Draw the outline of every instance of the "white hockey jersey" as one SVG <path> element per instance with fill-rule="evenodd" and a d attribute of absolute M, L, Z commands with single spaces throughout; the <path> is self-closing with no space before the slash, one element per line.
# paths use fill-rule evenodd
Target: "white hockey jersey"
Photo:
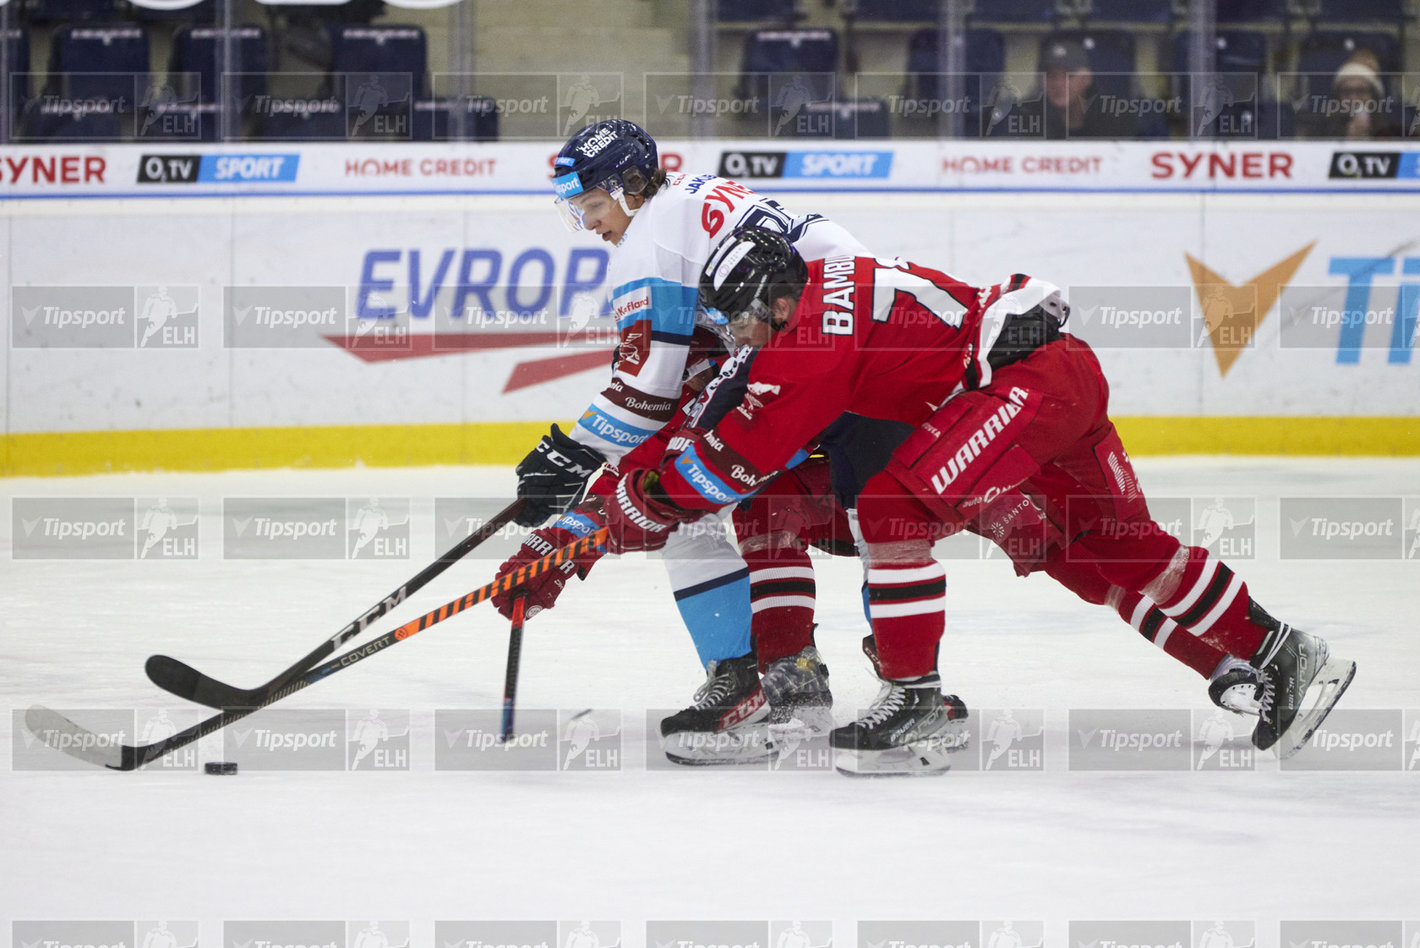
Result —
<path fill-rule="evenodd" d="M 597 450 L 613 463 L 654 434 L 672 417 L 680 392 L 692 334 L 698 321 L 710 325 L 709 318 L 697 308 L 700 273 L 714 246 L 739 226 L 762 226 L 785 233 L 807 261 L 842 255 L 869 255 L 869 251 L 843 228 L 817 214 L 794 216 L 779 204 L 735 182 L 709 174 L 669 173 L 662 188 L 639 209 L 611 257 L 608 270 L 612 306 L 620 337 L 611 384 L 595 398 L 570 432 L 572 438 Z"/>

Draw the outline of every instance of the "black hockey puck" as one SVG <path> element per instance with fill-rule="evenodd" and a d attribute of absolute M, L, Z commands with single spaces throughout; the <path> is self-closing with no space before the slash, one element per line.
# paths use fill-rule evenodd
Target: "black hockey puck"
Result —
<path fill-rule="evenodd" d="M 238 765 L 234 762 L 206 762 L 204 766 L 206 774 L 213 775 L 233 775 L 238 773 Z"/>

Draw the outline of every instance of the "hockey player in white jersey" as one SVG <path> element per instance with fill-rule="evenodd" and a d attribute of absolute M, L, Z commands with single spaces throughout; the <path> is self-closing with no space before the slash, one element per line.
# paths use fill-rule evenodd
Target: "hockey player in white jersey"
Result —
<path fill-rule="evenodd" d="M 655 140 L 632 121 L 610 120 L 585 128 L 570 139 L 555 158 L 556 204 L 570 228 L 592 232 L 614 246 L 607 277 L 620 338 L 611 383 L 595 397 L 569 433 L 556 426 L 518 466 L 518 495 L 528 501 L 518 522 L 532 527 L 572 508 L 601 464 L 614 465 L 673 418 L 686 369 L 692 335 L 698 324 L 725 333 L 697 304 L 700 273 L 714 246 L 738 226 L 757 225 L 785 233 L 806 259 L 869 252 L 843 228 L 819 215 L 797 216 L 738 183 L 710 174 L 669 173 L 660 168 Z M 772 713 L 759 686 L 751 639 L 750 579 L 746 563 L 726 537 L 722 522 L 713 515 L 676 533 L 663 554 L 677 604 L 709 676 L 693 706 L 663 722 L 663 740 L 676 741 L 676 734 L 757 725 Z M 581 537 L 595 528 L 584 516 L 562 516 L 553 526 Z M 815 651 L 806 662 L 785 662 L 784 673 L 801 677 L 806 666 L 826 678 Z M 827 682 L 818 682 L 828 702 Z"/>

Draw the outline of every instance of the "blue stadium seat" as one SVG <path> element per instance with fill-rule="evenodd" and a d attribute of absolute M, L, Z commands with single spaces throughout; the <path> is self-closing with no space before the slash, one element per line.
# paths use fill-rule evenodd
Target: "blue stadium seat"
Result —
<path fill-rule="evenodd" d="M 117 6 L 114 0 L 31 0 L 27 13 L 28 21 L 35 23 L 71 23 L 90 20 L 101 21 L 113 19 L 116 15 Z"/>
<path fill-rule="evenodd" d="M 1233 24 L 1246 23 L 1263 25 L 1284 26 L 1289 16 L 1287 0 L 1216 0 L 1215 19 L 1216 24 Z"/>
<path fill-rule="evenodd" d="M 1268 70 L 1269 49 L 1267 35 L 1259 31 L 1235 29 L 1223 29 L 1215 33 L 1214 71 L 1221 74 L 1249 74 L 1257 76 L 1259 84 Z M 1174 78 L 1174 87 L 1181 94 L 1186 94 L 1189 65 L 1189 52 L 1193 35 L 1191 31 L 1185 30 L 1175 35 L 1171 51 L 1171 67 Z"/>
<path fill-rule="evenodd" d="M 427 95 L 427 38 L 423 28 L 415 25 L 345 25 L 331 27 L 331 73 L 336 74 L 385 74 L 391 77 L 385 81 L 393 93 L 405 92 L 417 99 Z M 406 74 L 409 80 L 400 80 L 393 77 Z"/>
<path fill-rule="evenodd" d="M 1319 22 L 1344 22 L 1353 23 L 1386 22 L 1398 24 L 1407 18 L 1406 0 L 1316 0 L 1315 20 Z"/>
<path fill-rule="evenodd" d="M 807 116 L 807 121 L 794 123 L 789 127 L 791 136 L 809 138 L 857 139 L 884 138 L 890 135 L 887 103 L 877 97 L 832 102 L 810 102 L 804 106 Z"/>
<path fill-rule="evenodd" d="M 719 0 L 716 4 L 715 16 L 718 22 L 776 22 L 790 23 L 804 15 L 797 0 Z"/>
<path fill-rule="evenodd" d="M 168 72 L 183 99 L 196 97 L 197 101 L 208 103 L 217 102 L 221 89 L 216 69 L 217 47 L 226 37 L 221 28 L 209 26 L 184 26 L 174 36 L 168 67 Z M 227 75 L 241 77 L 234 82 L 233 94 L 241 99 L 266 92 L 269 56 L 265 30 L 255 24 L 231 28 L 236 60 L 228 65 Z"/>
<path fill-rule="evenodd" d="M 213 23 L 216 18 L 217 5 L 216 0 L 196 0 L 183 7 L 171 7 L 165 6 L 157 8 L 132 3 L 128 6 L 133 19 L 144 22 Z"/>
<path fill-rule="evenodd" d="M 843 9 L 845 17 L 851 14 L 860 22 L 918 23 L 923 22 L 937 22 L 939 15 L 940 5 L 939 0 L 846 0 Z"/>
<path fill-rule="evenodd" d="M 492 98 L 483 96 L 465 96 L 460 98 L 416 101 L 413 108 L 413 138 L 417 141 L 440 141 L 457 140 L 486 142 L 497 141 L 499 134 L 498 116 L 495 102 Z M 461 105 L 463 110 L 464 127 L 462 137 L 455 139 L 455 108 Z"/>
<path fill-rule="evenodd" d="M 23 111 L 30 94 L 30 63 L 28 34 L 22 28 L 12 27 L 5 32 L 6 58 L 10 74 L 11 94 L 7 108 L 4 100 L 0 100 L 0 124 L 9 129 L 11 139 L 19 136 L 19 117 Z"/>
<path fill-rule="evenodd" d="M 1358 31 L 1331 30 L 1313 32 L 1303 37 L 1298 48 L 1297 72 L 1303 73 L 1331 75 L 1358 50 L 1367 49 L 1376 54 L 1381 66 L 1381 73 L 1397 73 L 1401 71 L 1401 50 L 1398 38 L 1394 33 L 1378 31 Z"/>
<path fill-rule="evenodd" d="M 963 93 L 966 99 L 966 129 L 976 129 L 983 99 L 983 89 L 990 89 L 1005 69 L 1005 39 L 999 31 L 985 28 L 971 28 L 965 34 Z M 939 99 L 944 95 L 938 63 L 939 32 L 935 29 L 923 29 L 913 33 L 909 39 L 906 96 L 915 99 Z"/>
<path fill-rule="evenodd" d="M 977 0 L 976 7 L 971 15 L 973 20 L 979 22 L 1054 24 L 1069 11 L 1062 10 L 1061 0 Z"/>
<path fill-rule="evenodd" d="M 1109 22 L 1151 24 L 1168 24 L 1176 17 L 1175 0 L 1081 0 L 1083 14 L 1087 22 Z"/>
<path fill-rule="evenodd" d="M 809 101 L 829 101 L 835 96 L 839 45 L 839 34 L 833 29 L 814 28 L 810 29 L 759 30 L 746 37 L 741 66 L 741 80 L 738 95 L 744 99 L 756 98 L 773 108 L 779 96 L 772 95 L 776 90 L 771 87 L 791 83 L 802 90 Z M 777 83 L 770 81 L 777 76 L 783 81 Z"/>
<path fill-rule="evenodd" d="M 115 102 L 122 100 L 129 110 L 135 106 L 140 82 L 149 74 L 149 44 L 146 31 L 138 24 L 110 24 L 71 25 L 58 28 L 53 36 L 48 66 L 46 93 L 72 99 L 107 99 Z"/>
<path fill-rule="evenodd" d="M 1094 87 L 1099 93 L 1127 99 L 1136 94 L 1137 80 L 1136 55 L 1134 36 L 1128 30 L 1112 29 L 1054 30 L 1042 38 L 1040 46 L 1043 52 L 1049 44 L 1063 40 L 1073 40 L 1083 47 L 1089 60 L 1091 70 L 1095 75 Z"/>

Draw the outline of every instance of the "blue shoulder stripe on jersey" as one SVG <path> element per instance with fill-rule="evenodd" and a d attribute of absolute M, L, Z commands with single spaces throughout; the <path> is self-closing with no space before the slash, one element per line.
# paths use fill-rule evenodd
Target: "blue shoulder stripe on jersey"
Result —
<path fill-rule="evenodd" d="M 574 512 L 570 512 L 560 517 L 553 523 L 553 527 L 567 530 L 579 538 L 587 536 L 596 530 L 597 526 L 590 518 Z"/>
<path fill-rule="evenodd" d="M 648 277 L 617 286 L 612 291 L 613 307 L 619 297 L 644 287 L 650 287 L 650 313 L 636 310 L 618 319 L 618 330 L 623 330 L 632 323 L 649 318 L 652 324 L 652 331 L 688 336 L 693 333 L 698 299 L 698 288 L 687 286 L 657 277 Z"/>
<path fill-rule="evenodd" d="M 628 424 L 607 414 L 594 406 L 590 406 L 576 424 L 609 443 L 630 448 L 639 445 L 653 435 L 659 428 L 643 428 Z"/>
<path fill-rule="evenodd" d="M 719 477 L 711 471 L 698 456 L 695 445 L 691 445 L 688 449 L 676 458 L 674 465 L 685 481 L 703 497 L 719 506 L 737 502 L 751 495 L 753 491 L 739 492 L 729 486 Z"/>

